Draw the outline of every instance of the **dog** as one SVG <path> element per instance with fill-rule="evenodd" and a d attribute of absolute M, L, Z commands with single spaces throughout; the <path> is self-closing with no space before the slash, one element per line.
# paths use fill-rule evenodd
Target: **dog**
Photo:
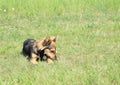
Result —
<path fill-rule="evenodd" d="M 36 41 L 37 40 L 32 39 L 28 39 L 24 41 L 23 45 L 22 54 L 25 56 L 29 56 L 27 57 L 29 61 L 30 60 L 33 64 L 37 64 L 39 60 L 43 61 L 47 61 L 49 63 L 53 63 L 53 61 L 57 59 L 56 54 L 56 48 L 55 44 L 56 40 L 56 37 L 46 37 L 45 39 Z"/>

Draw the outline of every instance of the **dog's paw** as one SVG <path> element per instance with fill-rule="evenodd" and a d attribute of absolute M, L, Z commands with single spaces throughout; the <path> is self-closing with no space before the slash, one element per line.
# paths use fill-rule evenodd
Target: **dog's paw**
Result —
<path fill-rule="evenodd" d="M 53 60 L 52 60 L 48 58 L 47 60 L 48 64 L 53 64 L 54 63 Z"/>

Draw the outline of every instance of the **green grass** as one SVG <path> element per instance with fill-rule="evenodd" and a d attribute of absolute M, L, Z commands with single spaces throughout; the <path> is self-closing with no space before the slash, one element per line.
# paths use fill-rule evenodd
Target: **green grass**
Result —
<path fill-rule="evenodd" d="M 120 0 L 0 0 L 0 85 L 119 85 L 120 83 L 120 4 L 119 6 Z M 50 65 L 45 62 L 41 62 L 40 61 L 38 65 L 34 65 L 29 62 L 20 54 L 24 40 L 28 38 L 42 39 L 46 36 L 58 36 L 58 39 L 56 43 L 57 49 L 58 61 L 55 62 L 55 64 Z"/>

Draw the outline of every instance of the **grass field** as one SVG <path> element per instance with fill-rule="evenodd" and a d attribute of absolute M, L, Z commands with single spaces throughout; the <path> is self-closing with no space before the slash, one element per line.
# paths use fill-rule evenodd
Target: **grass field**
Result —
<path fill-rule="evenodd" d="M 120 85 L 120 4 L 120 0 L 0 0 L 0 85 Z M 40 61 L 38 65 L 34 65 L 27 61 L 25 57 L 20 54 L 24 40 L 28 38 L 42 39 L 46 36 L 58 36 L 57 43 L 57 51 L 58 59 L 55 63 L 50 65 L 45 62 L 41 62 Z"/>

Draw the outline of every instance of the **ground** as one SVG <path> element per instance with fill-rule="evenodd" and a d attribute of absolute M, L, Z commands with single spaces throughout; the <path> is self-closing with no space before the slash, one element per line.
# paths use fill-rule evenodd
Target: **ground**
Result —
<path fill-rule="evenodd" d="M 5 0 L 1 0 L 0 3 L 0 85 L 59 85 L 119 85 L 120 83 L 120 24 L 120 11 L 119 0 L 78 0 L 51 0 L 53 1 L 45 0 L 41 1 L 35 0 L 37 1 L 31 0 L 10 0 L 12 1 Z M 22 49 L 23 41 L 28 38 L 33 38 L 38 40 L 42 39 L 47 36 L 57 36 L 57 43 L 56 41 L 58 59 L 55 63 L 50 65 L 45 62 L 41 62 L 40 61 L 38 65 L 34 65 L 27 61 L 27 59 L 20 53 Z"/>

